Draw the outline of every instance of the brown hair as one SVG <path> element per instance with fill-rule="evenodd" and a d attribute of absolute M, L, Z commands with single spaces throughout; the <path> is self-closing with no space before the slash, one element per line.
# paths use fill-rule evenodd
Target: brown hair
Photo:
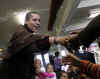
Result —
<path fill-rule="evenodd" d="M 37 11 L 31 11 L 27 13 L 25 17 L 25 20 L 28 21 L 32 15 L 32 14 L 36 14 L 40 15 L 41 14 Z"/>

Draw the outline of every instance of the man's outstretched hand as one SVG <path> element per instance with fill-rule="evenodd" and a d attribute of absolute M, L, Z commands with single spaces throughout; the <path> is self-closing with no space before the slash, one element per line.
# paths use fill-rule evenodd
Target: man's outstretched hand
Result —
<path fill-rule="evenodd" d="M 64 46 L 66 46 L 66 45 L 70 39 L 70 37 L 68 36 L 65 36 L 61 37 L 55 37 L 55 42 L 60 44 Z"/>

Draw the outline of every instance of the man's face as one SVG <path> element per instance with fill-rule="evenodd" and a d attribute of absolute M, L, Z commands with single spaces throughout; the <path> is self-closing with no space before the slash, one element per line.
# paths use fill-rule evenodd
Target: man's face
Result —
<path fill-rule="evenodd" d="M 29 28 L 30 29 L 35 32 L 39 32 L 38 31 L 40 27 L 40 15 L 38 14 L 32 14 L 32 15 L 28 21 L 26 21 L 27 24 Z"/>

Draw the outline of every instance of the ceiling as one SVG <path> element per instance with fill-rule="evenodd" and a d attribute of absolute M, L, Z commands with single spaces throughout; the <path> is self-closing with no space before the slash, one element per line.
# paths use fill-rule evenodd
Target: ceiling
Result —
<path fill-rule="evenodd" d="M 40 11 L 41 15 L 41 28 L 43 31 L 44 33 L 46 29 L 47 30 L 48 14 L 50 0 L 42 0 L 44 1 L 40 0 L 0 0 L 0 48 L 4 48 L 7 47 L 8 40 L 9 40 L 16 28 L 19 24 L 16 20 L 15 17 L 17 15 L 14 15 L 15 12 L 19 12 L 29 10 L 36 10 Z M 100 8 L 100 0 L 81 0 L 81 1 L 77 8 L 76 8 L 74 13 L 71 14 L 73 15 L 69 23 L 66 27 L 62 27 L 62 29 L 65 29 L 65 32 L 68 31 L 75 29 L 80 26 L 79 22 L 84 24 L 81 24 L 81 26 L 83 25 L 85 26 L 87 22 L 85 22 L 85 20 L 86 18 L 84 17 L 88 17 L 89 11 L 92 9 Z M 72 26 L 76 25 L 75 26 L 75 27 Z M 66 26 L 66 23 L 65 24 Z"/>
<path fill-rule="evenodd" d="M 89 18 L 90 14 L 91 16 L 91 11 L 93 13 L 97 13 L 97 11 L 100 15 L 100 0 L 80 0 L 80 2 L 77 7 L 72 14 L 72 15 L 71 19 L 69 23 L 65 23 L 65 26 L 63 28 L 65 32 L 75 31 L 76 30 L 85 28 L 87 25 L 93 18 Z"/>
<path fill-rule="evenodd" d="M 89 7 L 97 5 L 100 5 L 100 0 L 81 0 L 80 5 L 79 3 L 78 8 Z"/>

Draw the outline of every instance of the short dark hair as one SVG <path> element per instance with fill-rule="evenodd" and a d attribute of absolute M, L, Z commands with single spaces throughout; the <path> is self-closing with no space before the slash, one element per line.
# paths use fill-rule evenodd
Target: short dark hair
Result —
<path fill-rule="evenodd" d="M 59 56 L 59 53 L 61 52 L 57 51 L 55 52 L 55 56 Z"/>
<path fill-rule="evenodd" d="M 25 20 L 28 21 L 32 15 L 32 14 L 36 14 L 40 15 L 41 14 L 37 11 L 31 11 L 27 13 L 25 17 Z"/>

